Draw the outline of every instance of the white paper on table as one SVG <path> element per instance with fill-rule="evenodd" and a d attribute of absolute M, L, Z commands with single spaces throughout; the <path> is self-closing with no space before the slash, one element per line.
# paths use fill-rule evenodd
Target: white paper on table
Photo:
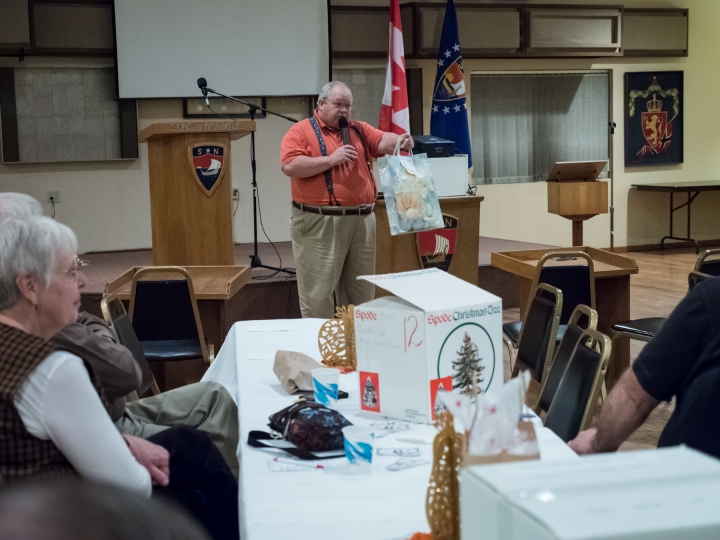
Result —
<path fill-rule="evenodd" d="M 296 327 L 292 326 L 268 325 L 249 326 L 246 330 L 248 332 L 284 332 L 293 331 L 297 329 Z"/>
<path fill-rule="evenodd" d="M 333 469 L 337 464 L 333 460 L 307 461 L 295 460 L 287 458 L 272 458 L 267 460 L 267 464 L 269 472 L 297 472 L 320 471 Z"/>
<path fill-rule="evenodd" d="M 248 353 L 247 358 L 250 361 L 259 361 L 274 360 L 276 353 L 267 351 L 252 351 Z"/>

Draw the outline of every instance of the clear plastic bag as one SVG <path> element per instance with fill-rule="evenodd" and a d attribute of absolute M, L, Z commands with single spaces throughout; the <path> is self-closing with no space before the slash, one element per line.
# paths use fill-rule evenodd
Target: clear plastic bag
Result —
<path fill-rule="evenodd" d="M 386 204 L 391 235 L 396 235 L 436 229 L 445 227 L 443 221 L 437 194 L 426 154 L 403 156 L 399 154 L 399 140 L 393 153 L 378 159 L 380 181 Z"/>

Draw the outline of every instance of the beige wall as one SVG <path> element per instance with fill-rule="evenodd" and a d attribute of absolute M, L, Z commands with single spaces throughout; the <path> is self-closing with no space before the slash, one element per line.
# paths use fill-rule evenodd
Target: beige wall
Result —
<path fill-rule="evenodd" d="M 656 244 L 667 233 L 669 196 L 661 193 L 638 193 L 631 184 L 676 181 L 720 180 L 720 130 L 716 127 L 720 120 L 720 60 L 717 54 L 720 47 L 720 2 L 703 0 L 650 1 L 644 0 L 626 0 L 622 2 L 587 0 L 575 0 L 574 4 L 623 4 L 627 7 L 690 8 L 689 54 L 687 58 L 650 59 L 645 58 L 489 60 L 468 60 L 464 62 L 467 93 L 470 94 L 470 73 L 476 71 L 505 71 L 591 69 L 607 69 L 612 71 L 613 118 L 617 125 L 614 141 L 615 227 L 615 246 Z M 684 70 L 685 99 L 684 104 L 685 123 L 684 164 L 658 167 L 624 168 L 624 117 L 623 88 L 625 71 Z M 478 186 L 478 194 L 485 196 L 481 212 L 481 234 L 485 236 L 558 245 L 571 245 L 571 225 L 568 220 L 547 213 L 546 185 L 542 183 Z M 700 239 L 720 239 L 720 192 L 700 194 L 693 204 L 692 229 L 693 237 Z M 429 133 L 431 99 L 436 71 L 435 60 L 407 60 L 407 66 L 423 68 L 425 131 Z M 585 242 L 596 247 L 610 246 L 610 219 L 607 213 L 585 222 Z M 686 230 L 686 215 L 684 209 L 675 213 L 675 234 L 682 237 Z M 355 0 L 334 0 L 334 4 L 355 5 Z M 529 3 L 553 3 L 534 0 Z M 386 5 L 382 0 L 373 5 Z M 684 194 L 676 197 L 684 200 Z"/>
<path fill-rule="evenodd" d="M 44 203 L 47 190 L 61 190 L 61 204 L 56 206 L 56 218 L 74 229 L 79 238 L 79 252 L 151 248 L 151 232 L 147 144 L 140 144 L 140 159 L 109 162 L 39 164 L 0 164 L 0 191 L 19 191 L 32 195 Z M 286 120 L 269 117 L 257 120 L 257 140 L 258 182 L 264 216 L 265 231 L 273 241 L 289 241 L 290 192 L 289 181 L 282 173 L 279 166 L 279 148 L 282 137 L 290 125 Z M 237 242 L 252 242 L 252 198 L 250 164 L 250 137 L 232 142 L 232 184 L 240 190 L 240 202 L 234 220 L 234 235 Z M 141 129 L 154 122 L 168 122 L 182 119 L 182 100 L 138 100 L 138 128 Z M 306 118 L 309 107 L 305 98 L 272 98 L 267 100 L 267 108 L 298 118 Z M 102 65 L 96 61 L 85 61 L 80 65 Z M 37 60 L 30 65 L 47 65 L 48 61 Z M 46 214 L 51 215 L 51 205 L 44 204 Z M 53 60 L 50 65 L 62 64 L 63 60 Z M 3 65 L 13 65 L 12 61 L 4 60 Z M 266 241 L 260 230 L 259 241 Z"/>
<path fill-rule="evenodd" d="M 717 55 L 720 45 L 720 2 L 707 0 L 645 1 L 625 0 L 625 7 L 681 7 L 690 9 L 690 56 L 686 58 L 662 59 L 528 60 L 469 60 L 465 62 L 466 75 L 473 71 L 494 70 L 611 69 L 613 77 L 613 117 L 617 125 L 614 147 L 615 165 L 615 244 L 619 246 L 655 243 L 666 233 L 668 196 L 655 193 L 638 193 L 629 186 L 634 183 L 720 179 L 720 61 Z M 0 189 L 26 192 L 44 201 L 46 189 L 60 189 L 63 201 L 57 208 L 57 218 L 75 229 L 80 239 L 80 252 L 144 248 L 151 246 L 147 160 L 147 145 L 140 145 L 140 160 L 98 163 L 0 165 Z M 683 70 L 685 74 L 685 164 L 651 168 L 623 168 L 623 77 L 624 71 Z M 571 222 L 546 212 L 546 185 L 538 184 L 483 186 L 477 191 L 486 197 L 481 214 L 481 233 L 486 236 L 560 245 L 570 244 Z M 279 170 L 279 144 L 289 125 L 283 119 L 267 118 L 258 120 L 257 144 L 259 185 L 263 203 L 265 229 L 272 240 L 289 240 L 289 183 Z M 252 204 L 250 184 L 249 137 L 233 142 L 233 185 L 241 190 L 241 203 L 236 215 L 234 228 L 236 242 L 252 241 Z M 720 238 L 720 193 L 703 193 L 693 205 L 693 236 L 699 239 Z M 182 117 L 182 102 L 178 100 L 154 100 L 138 102 L 139 129 L 153 122 L 177 120 Z M 609 215 L 601 215 L 587 222 L 585 229 L 586 244 L 601 247 L 609 245 Z M 408 61 L 408 65 L 422 67 L 425 87 L 425 127 L 429 130 L 430 103 L 435 73 L 435 61 Z M 267 101 L 268 108 L 300 118 L 307 115 L 307 105 L 298 98 L 274 98 Z M 385 1 L 340 0 L 332 3 L 386 5 Z M 685 231 L 685 213 L 676 213 L 676 233 Z M 0 58 L 1 65 L 12 65 L 13 61 Z M 616 3 L 586 0 L 582 3 Z M 95 62 L 87 59 L 82 65 Z"/>

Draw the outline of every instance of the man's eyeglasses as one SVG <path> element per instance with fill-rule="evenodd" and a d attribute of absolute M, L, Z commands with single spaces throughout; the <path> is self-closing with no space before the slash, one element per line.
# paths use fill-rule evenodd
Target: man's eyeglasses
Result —
<path fill-rule="evenodd" d="M 349 111 L 352 107 L 352 105 L 344 102 L 332 101 L 333 102 L 328 102 L 333 105 L 336 109 L 341 110 L 345 109 Z"/>

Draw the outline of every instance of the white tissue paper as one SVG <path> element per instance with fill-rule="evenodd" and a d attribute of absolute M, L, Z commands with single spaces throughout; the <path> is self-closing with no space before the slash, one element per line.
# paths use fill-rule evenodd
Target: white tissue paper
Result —
<path fill-rule="evenodd" d="M 530 423 L 522 429 L 518 424 L 522 413 L 525 393 L 530 377 L 527 371 L 504 385 L 477 396 L 475 400 L 466 394 L 439 392 L 437 397 L 462 425 L 468 441 L 467 454 L 475 456 L 494 456 L 503 455 L 537 457 L 539 453 L 536 439 Z"/>

